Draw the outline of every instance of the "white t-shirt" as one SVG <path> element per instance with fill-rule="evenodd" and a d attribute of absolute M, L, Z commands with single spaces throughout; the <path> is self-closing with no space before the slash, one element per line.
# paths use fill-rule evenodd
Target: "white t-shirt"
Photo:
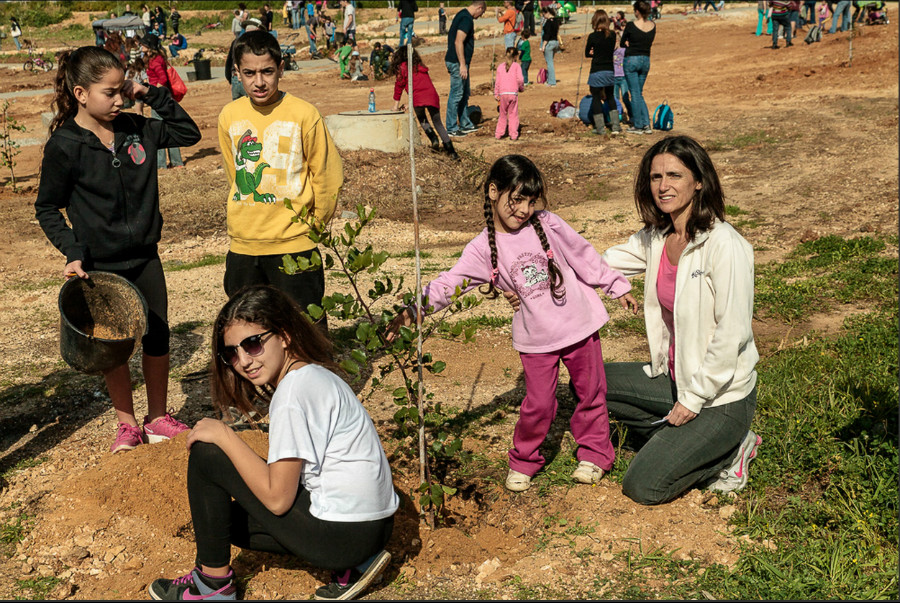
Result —
<path fill-rule="evenodd" d="M 347 383 L 330 371 L 318 365 L 309 364 L 287 374 L 278 386 L 269 409 L 270 418 L 268 464 L 287 458 L 303 459 L 301 482 L 310 493 L 312 515 L 326 521 L 360 522 L 382 519 L 393 515 L 399 506 L 399 499 L 393 487 L 390 467 L 372 420 Z"/>
<path fill-rule="evenodd" d="M 356 26 L 355 21 L 355 9 L 352 4 L 348 4 L 344 9 L 344 29 L 347 30 L 355 29 Z"/>

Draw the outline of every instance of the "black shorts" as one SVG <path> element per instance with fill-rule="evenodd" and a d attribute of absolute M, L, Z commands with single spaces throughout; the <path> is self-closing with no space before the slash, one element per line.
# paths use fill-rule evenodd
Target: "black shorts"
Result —
<path fill-rule="evenodd" d="M 309 304 L 321 305 L 325 290 L 324 271 L 320 268 L 290 275 L 281 270 L 283 254 L 254 256 L 234 253 L 229 251 L 226 256 L 226 266 L 224 278 L 224 289 L 229 298 L 242 288 L 249 285 L 264 284 L 270 285 L 284 292 L 306 311 Z M 309 258 L 318 249 L 311 250 L 289 255 Z M 327 328 L 324 314 L 319 323 L 320 327 Z"/>
<path fill-rule="evenodd" d="M 143 353 L 149 356 L 157 357 L 164 356 L 169 353 L 170 333 L 167 317 L 167 290 L 164 272 L 160 260 L 157 256 L 132 268 L 120 269 L 96 268 L 96 269 L 115 273 L 133 283 L 145 298 L 148 306 L 148 332 L 142 339 L 142 345 Z"/>

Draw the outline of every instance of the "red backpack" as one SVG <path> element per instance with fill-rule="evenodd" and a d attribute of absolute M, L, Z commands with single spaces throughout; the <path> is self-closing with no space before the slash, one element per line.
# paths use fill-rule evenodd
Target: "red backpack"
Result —
<path fill-rule="evenodd" d="M 173 66 L 167 65 L 166 73 L 167 75 L 167 86 L 171 92 L 173 97 L 176 102 L 180 102 L 186 94 L 187 88 L 185 83 Z"/>
<path fill-rule="evenodd" d="M 524 27 L 524 19 L 523 15 L 521 11 L 516 11 L 516 16 L 513 29 L 514 33 L 518 33 L 522 31 Z"/>

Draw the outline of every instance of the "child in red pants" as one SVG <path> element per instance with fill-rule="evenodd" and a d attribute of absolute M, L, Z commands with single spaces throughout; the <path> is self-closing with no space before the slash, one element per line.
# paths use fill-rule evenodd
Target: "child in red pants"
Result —
<path fill-rule="evenodd" d="M 501 139 L 506 132 L 508 123 L 510 140 L 516 140 L 519 135 L 518 93 L 524 90 L 524 79 L 521 67 L 517 61 L 519 51 L 514 47 L 506 48 L 505 62 L 499 65 L 496 73 L 494 89 L 495 99 L 500 102 L 498 122 L 495 133 L 496 139 Z"/>

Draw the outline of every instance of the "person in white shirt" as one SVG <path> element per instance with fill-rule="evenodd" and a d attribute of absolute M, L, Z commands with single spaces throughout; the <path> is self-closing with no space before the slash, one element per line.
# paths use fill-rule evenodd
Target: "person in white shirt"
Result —
<path fill-rule="evenodd" d="M 623 244 L 608 249 L 603 256 L 610 267 L 630 277 L 644 274 L 646 332 L 651 356 L 650 363 L 606 363 L 607 403 L 611 417 L 627 426 L 632 447 L 638 450 L 623 479 L 623 493 L 641 504 L 661 504 L 696 486 L 723 492 L 741 490 L 748 482 L 747 464 L 755 458 L 762 439 L 749 429 L 756 409 L 758 355 L 753 336 L 754 263 L 752 246 L 725 220 L 725 203 L 719 179 L 708 153 L 694 140 L 685 136 L 669 136 L 657 142 L 645 153 L 636 176 L 635 197 L 645 227 Z"/>
<path fill-rule="evenodd" d="M 340 4 L 343 10 L 344 14 L 342 31 L 345 40 L 349 39 L 355 42 L 356 26 L 356 20 L 355 18 L 356 10 L 352 3 L 347 0 L 341 0 Z"/>
<path fill-rule="evenodd" d="M 390 537 L 399 500 L 393 486 L 390 468 L 373 422 L 351 388 L 335 374 L 330 342 L 312 325 L 295 302 L 284 293 L 266 284 L 242 288 L 222 308 L 213 326 L 214 402 L 226 415 L 232 406 L 251 420 L 258 403 L 269 404 L 269 440 L 267 461 L 260 457 L 224 422 L 209 418 L 201 419 L 189 434 L 188 494 L 197 548 L 197 566 L 189 575 L 175 580 L 158 579 L 148 587 L 155 600 L 180 600 L 190 598 L 235 599 L 235 577 L 230 565 L 232 544 L 252 550 L 292 554 L 313 566 L 333 570 L 331 583 L 316 590 L 316 599 L 351 599 L 364 591 L 389 563 L 390 555 L 384 548 Z"/>

